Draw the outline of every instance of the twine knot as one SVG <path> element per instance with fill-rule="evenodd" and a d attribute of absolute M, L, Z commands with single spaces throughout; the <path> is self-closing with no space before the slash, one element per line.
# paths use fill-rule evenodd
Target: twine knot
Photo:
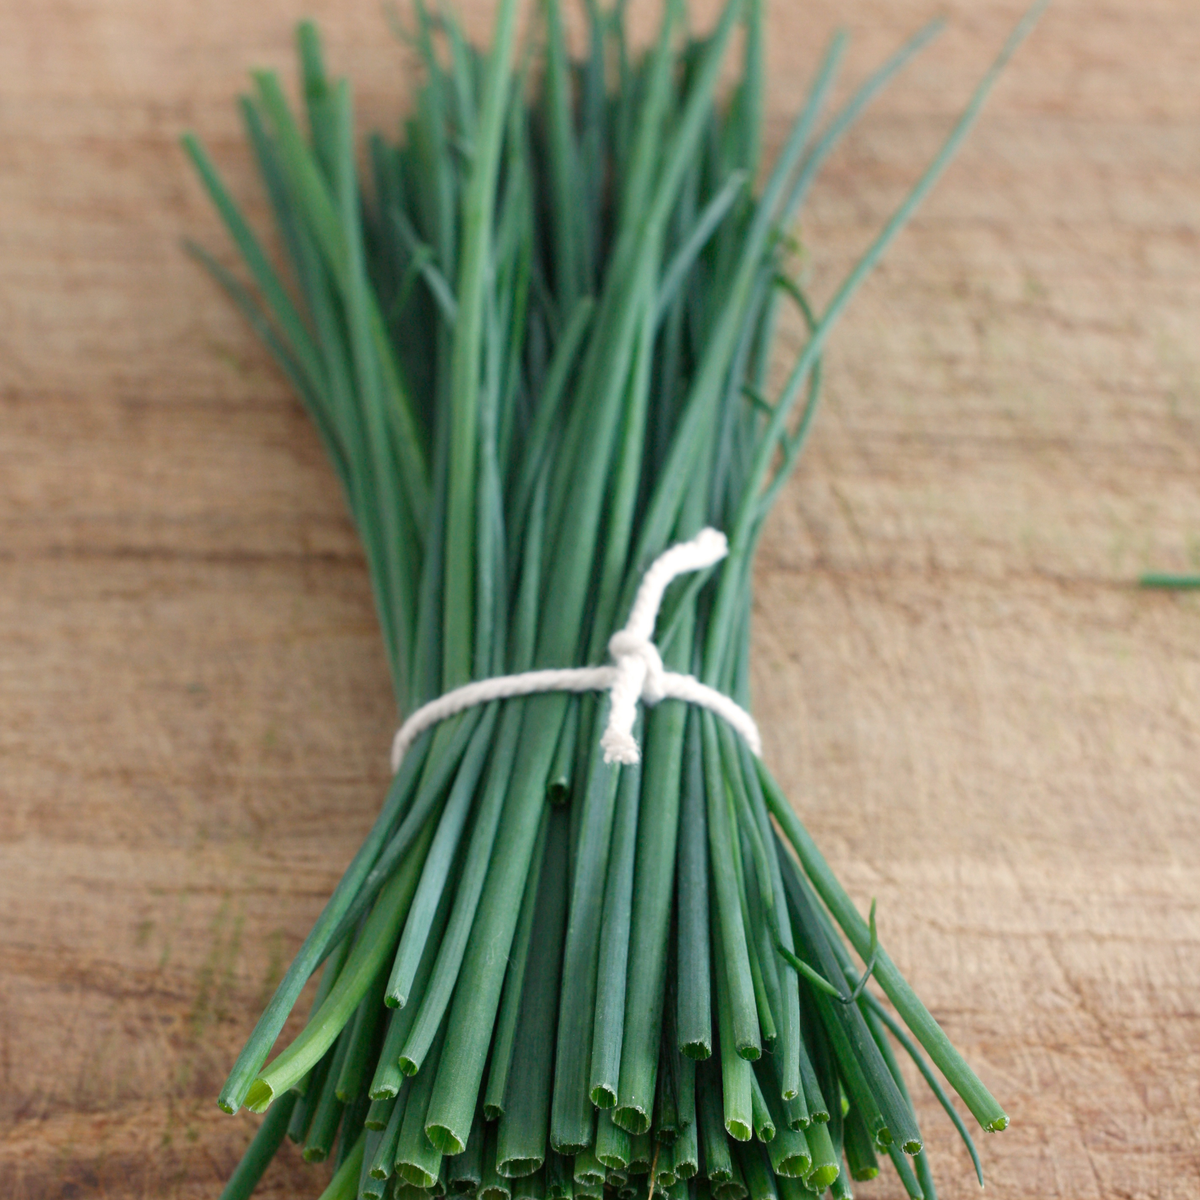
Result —
<path fill-rule="evenodd" d="M 669 697 L 700 706 L 721 717 L 741 735 L 756 756 L 761 756 L 761 738 L 753 718 L 730 698 L 687 674 L 667 671 L 652 638 L 665 589 L 676 577 L 715 565 L 729 553 L 726 535 L 707 527 L 691 540 L 669 548 L 650 565 L 639 586 L 626 625 L 611 636 L 607 645 L 614 665 L 531 671 L 473 682 L 455 689 L 417 709 L 400 727 L 393 742 L 392 767 L 397 771 L 406 750 L 420 734 L 437 723 L 468 708 L 496 700 L 553 691 L 609 691 L 611 708 L 601 743 L 606 763 L 636 764 L 641 756 L 633 733 L 639 701 L 652 706 Z"/>
<path fill-rule="evenodd" d="M 716 564 L 728 554 L 726 535 L 707 527 L 691 541 L 671 547 L 654 562 L 643 577 L 625 626 L 610 637 L 608 648 L 616 667 L 616 677 L 610 689 L 610 715 L 601 742 L 605 762 L 631 765 L 639 762 L 640 752 L 633 734 L 638 700 L 653 706 L 669 695 L 668 678 L 659 651 L 651 640 L 666 587 L 677 577 Z"/>

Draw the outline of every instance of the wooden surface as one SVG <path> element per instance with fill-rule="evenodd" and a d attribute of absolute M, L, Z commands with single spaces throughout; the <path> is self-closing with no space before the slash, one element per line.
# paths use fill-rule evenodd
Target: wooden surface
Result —
<path fill-rule="evenodd" d="M 970 144 L 852 312 L 828 355 L 829 398 L 802 474 L 780 504 L 759 569 L 754 692 L 771 762 L 856 900 L 878 896 L 883 940 L 1013 1117 L 1010 1131 L 981 1142 L 992 1197 L 1194 1197 L 1200 1194 L 1200 602 L 1131 588 L 1141 569 L 1200 569 L 1200 7 L 1182 0 L 1058 0 L 1001 85 Z M 375 0 L 232 2 L 44 0 L 0 5 L 0 1196 L 215 1197 L 254 1123 L 219 1115 L 213 1099 L 230 1058 L 379 804 L 393 714 L 361 558 L 315 438 L 253 337 L 177 245 L 185 233 L 225 246 L 175 144 L 183 127 L 198 128 L 242 196 L 254 195 L 231 101 L 252 65 L 291 67 L 291 24 L 305 11 L 322 20 L 335 69 L 352 71 L 364 124 L 392 124 L 409 94 L 409 71 Z M 812 284 L 820 296 L 888 213 L 1018 14 L 1009 1 L 773 2 L 771 132 L 777 140 L 835 18 L 856 32 L 847 75 L 860 77 L 923 19 L 948 8 L 950 32 L 878 105 L 825 173 L 803 227 Z M 920 1104 L 944 1197 L 973 1195 L 968 1159 L 933 1106 Z M 290 1154 L 270 1177 L 269 1195 L 316 1196 L 323 1176 Z M 891 1183 L 862 1186 L 862 1196 L 898 1196 Z M 467 7 L 477 30 L 488 4 Z"/>

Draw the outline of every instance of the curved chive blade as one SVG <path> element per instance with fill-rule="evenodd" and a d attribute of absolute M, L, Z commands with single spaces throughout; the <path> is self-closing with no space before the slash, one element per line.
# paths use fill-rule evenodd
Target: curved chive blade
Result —
<path fill-rule="evenodd" d="M 393 824 L 399 819 L 422 765 L 423 754 L 415 747 L 394 779 L 383 807 L 370 833 L 348 868 L 280 984 L 235 1063 L 218 1100 L 219 1106 L 231 1114 L 243 1104 L 254 1080 L 308 979 L 330 947 L 337 944 L 332 937 L 342 918 L 353 902 Z"/>

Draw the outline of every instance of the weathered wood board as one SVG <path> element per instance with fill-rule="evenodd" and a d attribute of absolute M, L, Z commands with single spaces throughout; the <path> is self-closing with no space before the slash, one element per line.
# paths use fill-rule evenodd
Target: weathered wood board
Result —
<path fill-rule="evenodd" d="M 1012 1116 L 1011 1130 L 982 1143 L 991 1196 L 1182 1198 L 1200 1196 L 1200 601 L 1132 588 L 1139 570 L 1200 568 L 1200 6 L 1179 0 L 1058 0 L 1010 71 L 968 147 L 857 304 L 828 354 L 828 402 L 801 474 L 781 504 L 759 566 L 754 689 L 770 760 L 856 900 L 878 896 L 882 937 Z M 254 338 L 178 246 L 182 234 L 225 245 L 175 143 L 185 126 L 199 129 L 243 197 L 254 189 L 231 102 L 252 65 L 291 67 L 291 25 L 304 12 L 322 20 L 334 68 L 352 72 L 364 126 L 394 123 L 412 88 L 409 60 L 388 35 L 379 3 L 44 1 L 0 6 L 0 1195 L 18 1197 L 215 1197 L 254 1123 L 219 1115 L 213 1096 L 265 995 L 369 823 L 382 791 L 393 714 L 362 561 L 316 439 Z M 857 34 L 846 71 L 857 79 L 924 19 L 948 9 L 949 32 L 876 106 L 824 175 L 802 229 L 813 287 L 820 297 L 894 205 L 1020 10 L 1008 0 L 773 1 L 771 131 L 777 141 L 835 19 Z M 932 1104 L 920 1103 L 944 1196 L 974 1194 L 968 1159 Z M 263 1192 L 315 1197 L 325 1176 L 286 1155 Z M 464 6 L 480 31 L 489 5 Z M 861 1194 L 899 1196 L 887 1182 Z"/>

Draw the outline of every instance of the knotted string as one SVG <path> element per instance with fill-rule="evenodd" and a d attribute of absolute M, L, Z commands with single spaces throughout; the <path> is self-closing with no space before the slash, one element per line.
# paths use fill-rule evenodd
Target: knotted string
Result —
<path fill-rule="evenodd" d="M 761 736 L 752 716 L 729 697 L 687 674 L 667 671 L 652 639 L 659 609 L 667 587 L 676 577 L 712 566 L 729 554 L 725 534 L 706 527 L 693 540 L 670 547 L 651 564 L 641 581 L 625 627 L 612 635 L 607 646 L 614 664 L 593 667 L 535 670 L 465 684 L 418 708 L 402 724 L 394 737 L 391 759 L 393 772 L 397 770 L 409 746 L 427 729 L 468 708 L 498 700 L 554 691 L 572 692 L 607 691 L 610 695 L 609 717 L 601 742 L 605 763 L 636 764 L 641 756 L 633 733 L 639 700 L 650 706 L 668 698 L 698 705 L 721 717 L 741 735 L 756 756 L 761 756 Z"/>

